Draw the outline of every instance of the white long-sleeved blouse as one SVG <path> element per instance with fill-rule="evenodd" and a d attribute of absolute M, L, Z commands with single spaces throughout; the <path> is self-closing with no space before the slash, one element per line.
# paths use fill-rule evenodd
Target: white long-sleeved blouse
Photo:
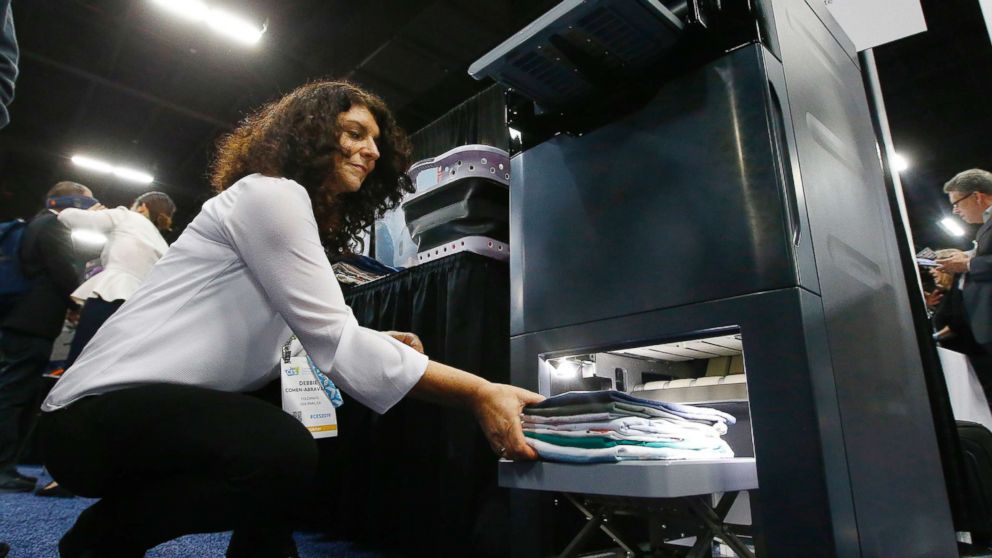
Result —
<path fill-rule="evenodd" d="M 359 326 L 345 300 L 322 247 L 309 198 L 304 188 L 292 180 L 254 175 L 247 176 L 204 204 L 200 213 L 154 267 L 142 285 L 100 329 L 77 360 L 54 387 L 42 406 L 44 411 L 54 411 L 86 396 L 153 383 L 186 384 L 227 391 L 247 391 L 259 388 L 278 376 L 278 354 L 281 346 L 294 332 L 314 361 L 347 394 L 379 413 L 387 411 L 418 382 L 427 366 L 428 358 L 385 334 Z"/>

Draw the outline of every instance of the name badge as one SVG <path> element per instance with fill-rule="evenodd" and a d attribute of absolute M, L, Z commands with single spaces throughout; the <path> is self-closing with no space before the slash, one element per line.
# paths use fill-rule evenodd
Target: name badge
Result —
<path fill-rule="evenodd" d="M 337 436 L 338 430 L 335 407 L 313 369 L 307 356 L 294 356 L 280 359 L 281 369 L 282 408 L 302 423 L 310 432 L 315 439 Z"/>

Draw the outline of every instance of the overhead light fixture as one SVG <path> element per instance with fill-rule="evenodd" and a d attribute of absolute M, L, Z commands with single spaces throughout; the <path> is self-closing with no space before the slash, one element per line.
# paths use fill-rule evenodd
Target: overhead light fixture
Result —
<path fill-rule="evenodd" d="M 132 169 L 121 167 L 114 167 L 113 174 L 118 177 L 127 180 L 144 184 L 149 184 L 154 181 L 154 177 L 146 173 Z"/>
<path fill-rule="evenodd" d="M 154 3 L 175 14 L 191 21 L 203 23 L 218 33 L 232 39 L 247 45 L 253 45 L 257 43 L 266 30 L 266 26 L 258 27 L 246 19 L 222 9 L 214 8 L 198 0 L 153 0 Z"/>
<path fill-rule="evenodd" d="M 107 174 L 111 174 L 125 180 L 142 184 L 149 184 L 154 182 L 154 177 L 147 173 L 126 167 L 116 166 L 110 163 L 86 156 L 78 155 L 73 155 L 70 160 L 76 165 L 89 170 Z"/>
<path fill-rule="evenodd" d="M 197 0 L 155 0 L 155 3 L 159 5 L 163 8 L 179 16 L 192 21 L 202 21 L 206 19 L 209 14 L 210 10 L 208 6 L 202 2 Z"/>
<path fill-rule="evenodd" d="M 70 159 L 76 165 L 87 169 L 105 173 L 113 173 L 114 167 L 108 163 L 84 156 L 75 155 Z"/>
<path fill-rule="evenodd" d="M 77 243 L 93 246 L 101 245 L 107 243 L 107 236 L 97 231 L 92 230 L 78 229 L 71 233 L 72 240 Z"/>
<path fill-rule="evenodd" d="M 957 237 L 963 237 L 966 233 L 965 229 L 952 217 L 946 217 L 939 222 L 939 224 L 944 230 L 946 232 L 952 236 Z"/>
<path fill-rule="evenodd" d="M 894 170 L 898 173 L 908 170 L 909 166 L 909 161 L 902 155 L 898 153 L 894 153 L 891 160 Z"/>

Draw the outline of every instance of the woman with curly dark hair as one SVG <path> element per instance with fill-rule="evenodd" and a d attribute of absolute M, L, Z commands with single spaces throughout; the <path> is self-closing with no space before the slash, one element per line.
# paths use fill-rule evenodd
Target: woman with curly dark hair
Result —
<path fill-rule="evenodd" d="M 218 191 L 154 267 L 139 290 L 102 327 L 43 403 L 42 440 L 49 470 L 70 492 L 102 499 L 83 512 L 60 543 L 61 556 L 141 556 L 152 546 L 188 533 L 235 530 L 227 556 L 287 556 L 288 514 L 315 473 L 317 448 L 307 429 L 286 412 L 244 394 L 278 378 L 278 349 L 295 333 L 314 364 L 349 396 L 382 414 L 405 395 L 472 409 L 496 453 L 509 458 L 532 459 L 537 456 L 524 440 L 518 417 L 523 405 L 541 400 L 537 394 L 486 380 L 428 359 L 416 334 L 372 331 L 358 325 L 344 299 L 325 252 L 350 252 L 358 234 L 385 210 L 395 206 L 411 185 L 404 173 L 410 152 L 408 141 L 381 100 L 349 83 L 327 81 L 307 84 L 253 114 L 220 143 L 211 181 Z"/>

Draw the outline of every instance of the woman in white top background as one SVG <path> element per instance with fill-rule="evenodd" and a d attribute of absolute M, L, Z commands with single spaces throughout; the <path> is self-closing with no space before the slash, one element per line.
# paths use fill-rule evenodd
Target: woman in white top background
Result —
<path fill-rule="evenodd" d="M 84 305 L 81 314 L 65 365 L 66 370 L 74 363 L 81 351 L 101 326 L 138 288 L 156 262 L 163 256 L 168 246 L 161 233 L 170 231 L 176 206 L 167 194 L 160 192 L 148 192 L 135 199 L 130 208 L 120 207 L 109 210 L 98 204 L 87 210 L 67 208 L 59 214 L 58 220 L 73 230 L 97 231 L 108 237 L 101 253 L 101 271 L 82 283 L 71 295 L 76 302 Z"/>
<path fill-rule="evenodd" d="M 210 199 L 125 305 L 105 323 L 42 404 L 41 435 L 46 464 L 53 477 L 73 493 L 102 499 L 83 512 L 59 544 L 61 556 L 142 556 L 148 548 L 188 533 L 234 530 L 227 556 L 286 556 L 291 513 L 314 476 L 317 454 L 315 442 L 298 420 L 274 406 L 244 394 L 279 377 L 279 348 L 295 333 L 313 361 L 348 396 L 381 414 L 407 395 L 472 411 L 495 453 L 514 460 L 537 458 L 523 437 L 519 416 L 524 405 L 542 400 L 539 394 L 495 383 L 428 359 L 415 334 L 378 332 L 359 326 L 344 298 L 325 251 L 338 253 L 350 250 L 360 232 L 413 188 L 406 174 L 411 146 L 381 99 L 349 83 L 326 81 L 307 84 L 257 111 L 220 142 L 211 180 L 219 194 Z"/>

